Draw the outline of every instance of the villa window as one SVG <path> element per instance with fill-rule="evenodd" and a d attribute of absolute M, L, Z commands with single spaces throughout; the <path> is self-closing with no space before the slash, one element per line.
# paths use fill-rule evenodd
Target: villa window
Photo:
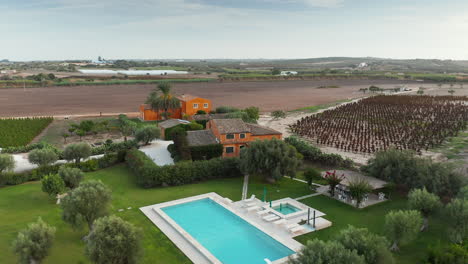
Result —
<path fill-rule="evenodd" d="M 238 148 L 241 149 L 245 148 L 245 145 L 242 145 Z"/>
<path fill-rule="evenodd" d="M 204 108 L 208 108 L 208 103 L 204 103 Z"/>
<path fill-rule="evenodd" d="M 198 108 L 198 104 L 196 103 L 194 103 L 193 106 L 193 108 L 196 108 L 194 109 Z"/>
<path fill-rule="evenodd" d="M 234 153 L 234 147 L 226 147 L 226 153 Z"/>
<path fill-rule="evenodd" d="M 246 138 L 246 135 L 242 133 L 241 135 L 240 133 L 240 138 L 242 139 Z"/>
<path fill-rule="evenodd" d="M 235 137 L 235 135 L 233 134 L 227 134 L 226 137 L 226 139 L 234 139 Z"/>

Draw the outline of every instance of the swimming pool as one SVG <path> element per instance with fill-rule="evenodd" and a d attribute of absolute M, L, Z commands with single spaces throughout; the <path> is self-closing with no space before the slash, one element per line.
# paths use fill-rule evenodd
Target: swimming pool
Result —
<path fill-rule="evenodd" d="M 221 262 L 227 264 L 265 264 L 264 258 L 274 261 L 286 257 L 295 253 L 295 252 L 231 212 L 216 202 L 209 198 L 205 198 L 198 200 L 162 208 L 160 209 L 187 232 Z"/>
<path fill-rule="evenodd" d="M 274 210 L 281 213 L 281 214 L 286 215 L 298 212 L 299 211 L 301 211 L 302 210 L 298 208 L 287 203 L 285 204 L 281 204 L 277 206 L 273 207 Z"/>

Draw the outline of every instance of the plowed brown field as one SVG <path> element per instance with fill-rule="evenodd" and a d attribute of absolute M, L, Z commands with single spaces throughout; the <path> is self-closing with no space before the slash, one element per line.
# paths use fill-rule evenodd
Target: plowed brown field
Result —
<path fill-rule="evenodd" d="M 411 83 L 394 80 L 327 80 L 325 81 L 283 81 L 261 82 L 223 82 L 201 83 L 186 83 L 174 84 L 174 93 L 180 94 L 185 93 L 211 99 L 215 106 L 228 105 L 239 107 L 258 106 L 262 111 L 285 110 L 291 110 L 303 107 L 328 103 L 340 100 L 358 97 L 362 95 L 358 90 L 373 85 L 385 88 L 392 88 L 403 85 L 415 88 L 421 85 L 421 83 Z M 101 113 L 121 113 L 138 112 L 138 106 L 144 102 L 149 92 L 154 89 L 156 85 L 113 85 L 111 86 L 89 86 L 36 88 L 18 89 L 0 89 L 0 117 L 39 116 L 83 115 L 95 115 Z M 339 86 L 339 88 L 317 88 L 318 86 Z"/>

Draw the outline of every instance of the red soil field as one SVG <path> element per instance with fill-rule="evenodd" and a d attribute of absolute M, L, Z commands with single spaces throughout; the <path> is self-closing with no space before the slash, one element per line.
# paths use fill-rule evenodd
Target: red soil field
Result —
<path fill-rule="evenodd" d="M 405 85 L 417 87 L 420 83 L 411 83 L 394 80 L 336 80 L 314 81 L 307 80 L 303 81 L 239 82 L 182 83 L 173 84 L 174 93 L 178 94 L 187 93 L 210 99 L 215 106 L 226 105 L 240 107 L 257 106 L 264 112 L 276 110 L 291 110 L 303 107 L 328 103 L 340 100 L 358 97 L 363 95 L 357 90 L 374 85 L 385 88 L 393 88 L 397 86 Z M 16 89 L 0 89 L 0 117 L 47 116 L 80 115 L 95 115 L 101 112 L 105 114 L 138 112 L 138 106 L 144 102 L 150 91 L 154 89 L 157 85 L 114 85 L 108 86 L 101 85 L 97 86 L 55 87 Z M 339 88 L 316 88 L 330 85 L 339 86 Z"/>

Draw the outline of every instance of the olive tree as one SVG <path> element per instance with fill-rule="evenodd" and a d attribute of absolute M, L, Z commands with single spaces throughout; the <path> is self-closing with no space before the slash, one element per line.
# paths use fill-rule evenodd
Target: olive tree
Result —
<path fill-rule="evenodd" d="M 128 119 L 125 115 L 120 115 L 119 118 L 119 129 L 121 133 L 124 137 L 124 141 L 127 141 L 127 137 L 133 135 L 135 132 L 137 128 L 137 124 Z"/>
<path fill-rule="evenodd" d="M 56 197 L 57 195 L 61 193 L 65 190 L 65 186 L 64 182 L 61 177 L 57 174 L 49 174 L 44 176 L 41 180 L 42 187 L 42 191 L 43 191 L 47 193 L 52 197 Z"/>
<path fill-rule="evenodd" d="M 468 239 L 468 199 L 459 199 L 455 199 L 447 205 L 445 210 L 448 224 L 449 228 L 449 237 L 452 242 L 457 243 L 462 243 Z"/>
<path fill-rule="evenodd" d="M 108 216 L 97 219 L 94 223 L 92 231 L 91 231 L 86 240 L 86 254 L 93 263 L 102 264 L 112 263 L 115 264 L 137 264 L 142 251 L 140 242 L 141 240 L 139 230 L 133 225 L 116 216 Z"/>
<path fill-rule="evenodd" d="M 28 159 L 30 163 L 35 164 L 41 167 L 49 165 L 54 163 L 58 160 L 58 156 L 52 149 L 46 148 L 42 148 L 44 149 L 35 149 L 30 152 L 28 156 Z"/>
<path fill-rule="evenodd" d="M 15 161 L 12 155 L 6 154 L 0 154 L 0 173 L 13 170 L 15 166 Z"/>
<path fill-rule="evenodd" d="M 92 151 L 91 147 L 89 144 L 85 143 L 77 143 L 75 144 L 71 144 L 66 147 L 63 153 L 64 158 L 69 161 L 75 161 L 76 164 L 80 163 L 81 159 L 85 159 L 89 157 L 91 155 Z"/>
<path fill-rule="evenodd" d="M 25 263 L 36 264 L 41 263 L 43 259 L 47 257 L 52 246 L 55 236 L 55 228 L 47 225 L 40 217 L 36 222 L 29 224 L 27 228 L 19 232 L 16 238 L 13 243 L 13 248 L 14 252 L 18 255 L 21 263 Z"/>
<path fill-rule="evenodd" d="M 433 214 L 441 205 L 439 197 L 437 195 L 430 193 L 424 188 L 422 189 L 415 189 L 410 192 L 408 196 L 408 200 L 410 208 L 418 211 L 422 214 L 423 218 L 423 224 L 420 230 L 423 231 L 428 228 L 428 220 L 429 216 Z"/>
<path fill-rule="evenodd" d="M 159 138 L 161 133 L 159 128 L 151 126 L 147 126 L 137 130 L 135 134 L 135 138 L 138 142 L 142 142 L 144 145 L 148 145 L 152 140 Z"/>
<path fill-rule="evenodd" d="M 343 245 L 346 249 L 351 250 L 355 250 L 357 254 L 364 257 L 367 264 L 393 264 L 394 260 L 392 255 L 388 248 L 389 244 L 386 238 L 372 233 L 366 228 L 358 228 L 351 226 L 347 227 L 349 228 L 344 229 L 340 232 L 336 238 L 336 241 Z"/>
<path fill-rule="evenodd" d="M 88 181 L 82 183 L 75 189 L 70 192 L 61 202 L 62 212 L 62 219 L 76 228 L 81 227 L 85 222 L 91 231 L 92 225 L 97 218 L 107 215 L 108 208 L 110 204 L 111 197 L 111 193 L 108 187 L 104 185 L 101 181 Z"/>
<path fill-rule="evenodd" d="M 405 211 L 401 210 L 389 212 L 385 217 L 385 222 L 384 227 L 386 234 L 387 238 L 392 242 L 392 246 L 389 248 L 393 251 L 399 251 L 399 245 L 410 241 L 414 239 L 417 235 L 422 223 L 422 218 L 419 212 L 415 210 L 409 210 Z"/>
<path fill-rule="evenodd" d="M 294 176 L 301 160 L 299 155 L 294 147 L 280 140 L 274 138 L 270 140 L 262 140 L 264 141 L 257 140 L 251 143 L 248 148 L 242 149 L 240 157 L 241 161 L 240 162 L 241 170 L 246 174 L 258 174 L 268 179 L 279 180 L 285 175 L 289 175 Z"/>
<path fill-rule="evenodd" d="M 64 182 L 66 187 L 72 189 L 77 188 L 84 176 L 84 174 L 80 169 L 76 168 L 72 168 L 64 166 L 61 166 L 58 171 L 58 175 L 61 177 Z"/>
<path fill-rule="evenodd" d="M 316 239 L 308 241 L 309 242 L 297 253 L 297 258 L 291 257 L 288 262 L 290 264 L 365 264 L 364 257 L 358 255 L 356 251 L 352 251 L 347 249 L 342 245 L 336 241 L 324 241 Z"/>

